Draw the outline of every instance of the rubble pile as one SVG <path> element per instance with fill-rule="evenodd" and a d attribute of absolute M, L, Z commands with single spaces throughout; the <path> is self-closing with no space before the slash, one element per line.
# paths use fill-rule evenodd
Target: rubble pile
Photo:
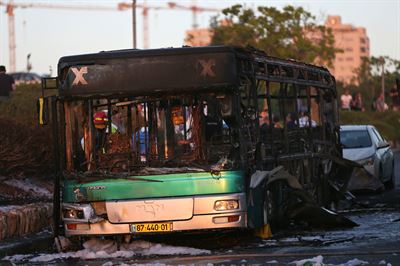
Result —
<path fill-rule="evenodd" d="M 5 176 L 25 176 L 32 175 L 36 176 L 45 174 L 50 172 L 53 167 L 51 137 L 50 130 L 19 122 L 6 118 L 0 118 L 0 175 Z"/>
<path fill-rule="evenodd" d="M 0 207 L 0 241 L 4 239 L 18 236 L 22 236 L 33 233 L 43 230 L 43 228 L 48 227 L 51 222 L 50 220 L 52 215 L 52 203 L 38 203 L 36 204 L 32 204 L 17 206 L 15 205 Z"/>

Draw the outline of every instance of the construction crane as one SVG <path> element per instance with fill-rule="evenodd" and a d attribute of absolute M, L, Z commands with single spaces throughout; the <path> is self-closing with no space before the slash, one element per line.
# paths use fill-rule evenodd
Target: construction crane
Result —
<path fill-rule="evenodd" d="M 11 0 L 6 3 L 0 0 L 0 6 L 6 6 L 6 13 L 8 17 L 9 51 L 10 72 L 16 72 L 16 50 L 14 8 L 29 8 L 52 9 L 61 9 L 87 11 L 124 11 L 133 9 L 133 3 L 126 3 L 122 2 L 115 6 L 84 5 L 70 4 L 56 4 L 33 2 L 34 3 L 20 2 L 15 2 Z M 148 6 L 145 0 L 143 4 L 136 4 L 135 7 L 142 9 L 143 21 L 143 48 L 149 48 L 149 30 L 148 10 L 181 10 L 192 11 L 193 16 L 193 20 L 192 24 L 193 28 L 197 28 L 197 13 L 202 12 L 219 12 L 221 9 L 200 7 L 196 5 L 186 6 L 178 4 L 174 2 L 168 2 L 166 6 Z"/>
<path fill-rule="evenodd" d="M 148 10 L 175 10 L 192 11 L 192 26 L 195 30 L 198 27 L 197 14 L 201 12 L 220 12 L 222 9 L 204 7 L 200 7 L 195 4 L 195 1 L 193 1 L 193 4 L 189 6 L 181 5 L 175 2 L 167 2 L 167 6 L 147 6 L 146 1 L 144 1 L 143 5 L 136 4 L 136 7 L 142 8 L 143 22 L 143 46 L 145 49 L 149 48 L 149 43 L 148 38 L 149 34 L 148 29 Z M 118 3 L 118 10 L 127 10 L 133 8 L 133 3 Z"/>
<path fill-rule="evenodd" d="M 82 10 L 91 11 L 95 11 L 93 10 L 102 11 L 118 11 L 118 8 L 114 7 L 105 6 L 71 5 L 59 5 L 43 3 L 23 3 L 21 2 L 15 3 L 11 0 L 7 3 L 3 3 L 5 2 L 0 1 L 0 6 L 6 6 L 6 13 L 8 17 L 9 52 L 9 56 L 10 72 L 16 72 L 16 50 L 15 31 L 15 27 L 14 8 L 35 8 L 58 9 Z"/>
<path fill-rule="evenodd" d="M 192 11 L 192 26 L 195 30 L 198 27 L 197 14 L 201 12 L 219 12 L 222 10 L 220 9 L 214 8 L 200 7 L 195 4 L 193 4 L 190 6 L 186 6 L 178 4 L 174 2 L 168 2 L 168 4 L 169 8 L 173 9 L 182 10 L 187 10 Z"/>

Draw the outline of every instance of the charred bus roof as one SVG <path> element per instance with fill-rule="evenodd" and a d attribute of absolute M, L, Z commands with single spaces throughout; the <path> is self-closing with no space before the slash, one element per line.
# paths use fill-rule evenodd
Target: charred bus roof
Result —
<path fill-rule="evenodd" d="M 62 57 L 58 62 L 59 94 L 64 97 L 104 95 L 141 95 L 190 92 L 194 90 L 229 89 L 239 86 L 243 75 L 254 75 L 262 79 L 279 82 L 285 82 L 312 85 L 323 88 L 332 88 L 336 85 L 334 79 L 327 69 L 291 60 L 285 60 L 268 56 L 261 51 L 230 46 L 210 46 L 206 47 L 186 47 L 142 50 L 132 49 L 101 52 L 97 53 Z"/>

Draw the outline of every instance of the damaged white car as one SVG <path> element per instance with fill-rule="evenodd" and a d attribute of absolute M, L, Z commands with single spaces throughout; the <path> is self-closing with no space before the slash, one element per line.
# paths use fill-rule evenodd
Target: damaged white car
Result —
<path fill-rule="evenodd" d="M 389 143 L 383 138 L 375 127 L 371 125 L 345 125 L 340 127 L 340 137 L 343 149 L 343 157 L 361 164 L 364 168 L 355 169 L 348 185 L 348 190 L 378 190 L 383 189 L 384 185 L 389 189 L 394 187 L 394 156 Z"/>

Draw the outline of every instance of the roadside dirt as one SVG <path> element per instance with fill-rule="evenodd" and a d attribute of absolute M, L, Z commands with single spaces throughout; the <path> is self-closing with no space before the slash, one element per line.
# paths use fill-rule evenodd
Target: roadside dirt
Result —
<path fill-rule="evenodd" d="M 29 203 L 41 201 L 45 201 L 49 202 L 52 198 L 53 184 L 51 179 L 37 178 L 17 178 L 1 177 L 0 175 L 0 205 L 15 204 L 19 205 Z"/>
<path fill-rule="evenodd" d="M 53 160 L 51 150 L 51 138 L 50 131 L 27 123 L 18 122 L 11 119 L 0 117 L 0 176 L 14 177 L 29 176 L 42 176 L 51 172 L 53 165 Z"/>

